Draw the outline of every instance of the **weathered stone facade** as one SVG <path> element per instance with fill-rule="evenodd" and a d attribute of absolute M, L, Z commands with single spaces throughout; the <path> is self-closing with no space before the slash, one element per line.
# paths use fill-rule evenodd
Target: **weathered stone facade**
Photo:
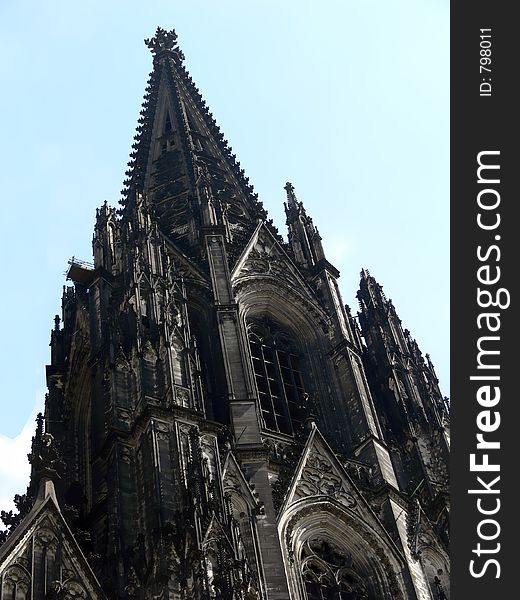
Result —
<path fill-rule="evenodd" d="M 154 62 L 139 123 L 120 211 L 105 205 L 98 211 L 93 242 L 94 265 L 72 260 L 68 275 L 75 285 L 64 290 L 61 319 L 57 317 L 52 335 L 45 418 L 33 440 L 31 480 L 23 514 L 0 549 L 0 599 L 80 598 L 298 600 L 337 599 L 439 600 L 449 598 L 448 458 L 450 417 L 428 354 L 425 359 L 372 275 L 361 273 L 359 322 L 342 302 L 337 281 L 339 273 L 326 259 L 318 232 L 290 183 L 286 184 L 287 243 L 277 233 L 185 69 L 175 33 L 159 29 L 148 43 Z"/>

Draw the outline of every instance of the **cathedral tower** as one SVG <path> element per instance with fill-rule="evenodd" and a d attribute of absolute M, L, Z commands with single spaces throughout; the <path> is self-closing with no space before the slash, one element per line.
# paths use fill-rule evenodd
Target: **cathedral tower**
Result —
<path fill-rule="evenodd" d="M 88 598 L 267 600 L 438 600 L 448 598 L 448 479 L 449 417 L 430 359 L 423 356 L 372 276 L 362 271 L 359 318 L 343 304 L 338 286 L 339 272 L 326 258 L 318 231 L 291 183 L 285 184 L 288 243 L 278 234 L 184 66 L 176 34 L 160 29 L 146 42 L 154 58 L 119 210 L 103 205 L 97 212 L 93 241 L 93 265 L 71 259 L 61 309 L 51 334 L 51 363 L 47 368 L 48 397 L 33 440 L 31 480 L 26 497 L 19 498 L 20 516 L 11 515 L 11 532 L 0 549 L 1 599 Z"/>

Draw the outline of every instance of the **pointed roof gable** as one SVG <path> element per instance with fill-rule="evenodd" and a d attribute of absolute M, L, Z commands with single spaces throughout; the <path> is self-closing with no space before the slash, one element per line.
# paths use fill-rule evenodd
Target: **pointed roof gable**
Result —
<path fill-rule="evenodd" d="M 374 529 L 385 532 L 385 537 L 389 537 L 384 528 L 372 509 L 338 459 L 315 424 L 313 423 L 312 428 L 282 505 L 279 512 L 279 519 L 286 510 L 294 504 L 308 497 L 324 497 L 339 504 L 349 512 L 356 515 Z"/>
<path fill-rule="evenodd" d="M 299 270 L 287 253 L 282 245 L 265 222 L 260 221 L 237 261 L 232 271 L 231 276 L 233 280 L 252 272 L 262 274 L 262 269 L 258 270 L 258 260 L 263 259 L 268 261 L 281 263 L 281 267 L 284 271 L 284 278 L 297 287 L 307 287 L 307 283 L 301 274 Z"/>
<path fill-rule="evenodd" d="M 258 501 L 255 497 L 233 453 L 230 451 L 227 456 L 224 463 L 222 477 L 224 493 L 229 492 L 236 492 L 252 508 L 258 506 Z"/>
<path fill-rule="evenodd" d="M 399 574 L 403 569 L 405 558 L 402 547 L 392 537 L 355 484 L 314 423 L 311 430 L 278 516 L 279 533 L 294 558 L 299 544 L 314 538 L 318 541 L 330 539 L 334 542 L 341 542 L 342 551 L 355 561 L 356 566 L 365 574 L 379 572 L 380 577 L 387 580 L 387 593 L 376 592 L 377 597 L 394 598 L 404 598 L 399 585 Z"/>
<path fill-rule="evenodd" d="M 315 310 L 321 319 L 327 318 L 318 302 L 315 293 L 291 257 L 287 252 L 284 244 L 280 243 L 278 237 L 267 223 L 260 221 L 237 260 L 231 273 L 232 284 L 238 284 L 241 280 L 250 276 L 260 276 L 271 277 L 277 280 L 277 285 L 281 283 L 293 289 L 294 292 L 300 296 L 304 295 L 307 301 L 311 302 Z"/>
<path fill-rule="evenodd" d="M 0 575 L 4 586 L 9 585 L 10 573 L 19 582 L 20 578 L 29 589 L 42 591 L 41 598 L 53 586 L 68 592 L 79 598 L 95 600 L 104 600 L 105 596 L 92 570 L 60 510 L 52 481 L 44 478 L 41 482 L 37 498 L 31 510 L 9 536 L 0 549 Z M 41 572 L 34 558 L 45 551 L 48 555 L 47 573 Z M 51 571 L 59 575 L 59 579 L 48 581 L 48 575 Z"/>

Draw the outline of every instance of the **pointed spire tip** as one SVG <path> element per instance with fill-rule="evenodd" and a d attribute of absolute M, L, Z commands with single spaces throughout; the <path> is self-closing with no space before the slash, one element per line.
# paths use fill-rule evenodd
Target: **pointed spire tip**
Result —
<path fill-rule="evenodd" d="M 146 45 L 151 51 L 155 59 L 161 58 L 164 54 L 171 54 L 181 63 L 184 59 L 184 53 L 179 49 L 177 41 L 177 35 L 174 29 L 169 31 L 157 26 L 155 34 L 152 38 L 148 38 L 144 40 Z"/>
<path fill-rule="evenodd" d="M 296 197 L 293 184 L 291 182 L 287 182 L 284 187 L 286 191 L 287 195 L 287 202 L 288 206 L 290 206 L 296 204 Z"/>

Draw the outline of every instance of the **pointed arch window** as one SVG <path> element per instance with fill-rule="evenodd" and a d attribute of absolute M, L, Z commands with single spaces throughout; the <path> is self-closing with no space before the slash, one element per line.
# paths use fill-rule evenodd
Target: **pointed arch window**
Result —
<path fill-rule="evenodd" d="M 175 146 L 175 142 L 174 133 L 173 129 L 172 122 L 169 111 L 167 109 L 164 121 L 162 134 L 157 138 L 159 143 L 159 156 L 164 154 L 173 150 Z"/>
<path fill-rule="evenodd" d="M 172 125 L 170 116 L 169 112 L 167 112 L 164 126 L 164 133 L 168 133 L 172 131 Z"/>
<path fill-rule="evenodd" d="M 316 538 L 307 541 L 303 547 L 302 556 L 302 578 L 306 595 L 306 600 L 369 600 L 369 596 L 365 585 L 360 575 L 356 572 L 352 557 L 326 540 Z"/>
<path fill-rule="evenodd" d="M 251 324 L 249 328 L 249 340 L 252 360 L 259 397 L 261 412 L 265 428 L 274 431 L 286 434 L 293 434 L 300 425 L 302 410 L 306 397 L 303 374 L 304 362 L 304 356 L 299 350 L 289 333 L 285 331 L 270 321 L 264 321 L 260 323 Z"/>

